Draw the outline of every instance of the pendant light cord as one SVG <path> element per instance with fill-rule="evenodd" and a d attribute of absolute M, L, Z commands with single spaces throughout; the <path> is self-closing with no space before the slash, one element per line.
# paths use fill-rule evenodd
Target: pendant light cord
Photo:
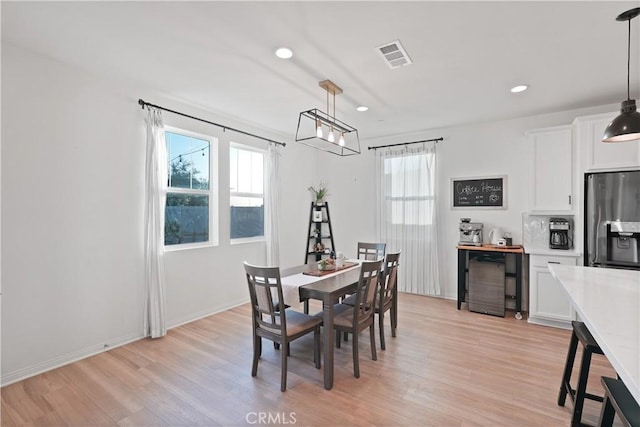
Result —
<path fill-rule="evenodd" d="M 627 100 L 630 100 L 630 52 L 631 30 L 631 22 L 632 18 L 631 17 L 628 21 L 628 51 L 627 72 L 627 96 L 628 94 Z"/>

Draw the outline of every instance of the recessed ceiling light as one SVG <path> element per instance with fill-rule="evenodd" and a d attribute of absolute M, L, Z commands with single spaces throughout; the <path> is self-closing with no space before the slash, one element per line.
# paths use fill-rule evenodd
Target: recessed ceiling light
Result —
<path fill-rule="evenodd" d="M 368 111 L 369 108 L 367 106 L 361 105 L 356 108 L 357 111 L 362 112 Z"/>
<path fill-rule="evenodd" d="M 282 47 L 277 49 L 275 53 L 278 58 L 285 59 L 290 59 L 293 55 L 293 53 L 291 49 L 284 47 Z"/>
<path fill-rule="evenodd" d="M 513 87 L 510 91 L 513 93 L 519 93 L 527 90 L 528 89 L 528 85 L 524 84 L 520 85 L 518 85 Z"/>

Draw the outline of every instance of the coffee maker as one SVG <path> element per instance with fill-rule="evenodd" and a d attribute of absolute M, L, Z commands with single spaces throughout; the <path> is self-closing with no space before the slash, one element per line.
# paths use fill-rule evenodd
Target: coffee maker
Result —
<path fill-rule="evenodd" d="M 549 223 L 549 228 L 550 232 L 549 239 L 549 247 L 552 249 L 558 249 L 567 250 L 571 248 L 572 242 L 570 235 L 571 226 L 569 220 L 564 218 L 550 218 Z"/>
<path fill-rule="evenodd" d="M 461 221 L 459 225 L 459 230 L 460 234 L 459 241 L 459 245 L 472 246 L 482 246 L 483 242 L 483 223 L 473 223 L 470 218 L 461 218 Z"/>

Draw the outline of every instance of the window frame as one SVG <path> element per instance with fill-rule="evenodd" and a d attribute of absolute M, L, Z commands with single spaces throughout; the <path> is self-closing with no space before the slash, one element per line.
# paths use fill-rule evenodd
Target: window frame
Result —
<path fill-rule="evenodd" d="M 266 160 L 267 150 L 259 148 L 253 146 L 231 141 L 229 145 L 229 241 L 231 245 L 266 241 L 265 235 L 249 237 L 233 238 L 231 236 L 231 206 L 232 208 L 231 199 L 233 196 L 246 197 L 257 197 L 261 196 L 263 200 L 263 209 L 266 204 Z M 262 179 L 263 189 L 262 193 L 231 192 L 231 164 L 230 157 L 232 148 L 242 150 L 260 153 L 263 159 L 263 175 Z M 263 231 L 266 227 L 266 222 L 263 218 Z"/>
<path fill-rule="evenodd" d="M 165 145 L 167 132 L 198 139 L 209 141 L 209 190 L 173 187 L 169 187 L 169 179 L 171 171 L 169 153 L 167 149 L 167 173 L 165 195 L 165 210 L 166 208 L 166 200 L 169 193 L 178 194 L 184 194 L 207 195 L 209 198 L 209 237 L 208 241 L 198 242 L 182 243 L 170 245 L 163 244 L 164 250 L 166 252 L 219 246 L 219 223 L 220 217 L 219 213 L 218 186 L 218 146 L 219 142 L 217 137 L 192 131 L 182 128 L 164 125 Z"/>

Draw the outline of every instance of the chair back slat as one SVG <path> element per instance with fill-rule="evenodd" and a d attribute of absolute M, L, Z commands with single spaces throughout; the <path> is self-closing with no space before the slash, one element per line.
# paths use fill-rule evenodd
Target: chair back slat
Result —
<path fill-rule="evenodd" d="M 397 283 L 397 274 L 399 263 L 400 252 L 387 254 L 385 258 L 384 269 L 381 281 L 379 303 L 379 307 L 381 308 L 390 303 L 392 299 Z"/>
<path fill-rule="evenodd" d="M 361 268 L 359 281 L 357 286 L 354 310 L 354 324 L 360 324 L 368 321 L 375 311 L 375 302 L 376 294 L 378 290 L 380 274 L 382 266 L 382 259 L 375 261 L 363 261 Z"/>
<path fill-rule="evenodd" d="M 250 295 L 254 328 L 263 328 L 273 333 L 280 334 L 286 334 L 286 314 L 284 308 L 282 292 L 280 276 L 280 272 L 278 267 L 260 267 L 251 265 L 245 262 L 244 264 Z"/>
<path fill-rule="evenodd" d="M 386 247 L 386 243 L 372 243 L 358 242 L 357 247 L 357 258 L 363 260 L 377 260 L 385 257 L 385 253 Z"/>

